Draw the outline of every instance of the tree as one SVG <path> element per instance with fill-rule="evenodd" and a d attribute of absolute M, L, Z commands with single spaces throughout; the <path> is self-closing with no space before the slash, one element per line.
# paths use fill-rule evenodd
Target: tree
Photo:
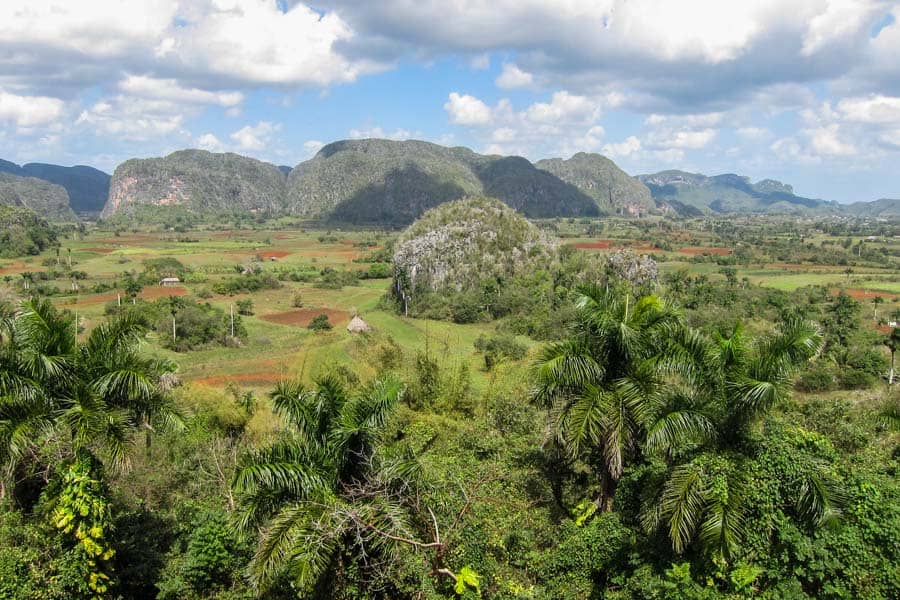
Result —
<path fill-rule="evenodd" d="M 604 511 L 611 511 L 616 487 L 627 462 L 640 453 L 640 445 L 648 434 L 663 437 L 675 435 L 674 429 L 691 430 L 705 425 L 698 415 L 686 411 L 676 415 L 664 415 L 666 407 L 655 403 L 656 386 L 655 361 L 667 343 L 668 335 L 682 325 L 679 316 L 657 296 L 649 295 L 634 299 L 628 294 L 593 286 L 579 288 L 576 304 L 578 308 L 577 325 L 568 340 L 545 347 L 538 361 L 534 400 L 549 408 L 557 442 L 567 449 L 572 458 L 584 457 L 591 463 L 599 479 L 600 490 L 596 505 Z"/>
<path fill-rule="evenodd" d="M 325 331 L 329 330 L 333 328 L 333 326 L 330 322 L 327 314 L 323 313 L 315 316 L 307 327 L 311 330 L 316 331 Z"/>
<path fill-rule="evenodd" d="M 757 448 L 751 434 L 758 422 L 789 395 L 792 379 L 802 364 L 821 351 L 822 337 L 815 324 L 796 318 L 785 321 L 774 334 L 756 339 L 748 338 L 739 324 L 726 335 L 719 334 L 710 339 L 698 334 L 691 335 L 683 352 L 669 351 L 675 358 L 664 361 L 662 367 L 676 380 L 685 381 L 693 397 L 688 404 L 708 417 L 713 427 L 703 439 L 691 439 L 688 446 L 679 438 L 663 438 L 661 444 L 648 444 L 649 449 L 663 451 L 669 456 L 684 456 L 684 460 L 669 462 L 667 477 L 660 491 L 645 507 L 642 519 L 648 533 L 663 527 L 678 554 L 696 541 L 704 549 L 724 558 L 738 547 L 745 534 L 746 496 L 749 483 L 746 468 Z M 811 470 L 803 474 L 803 482 L 796 490 L 795 502 L 801 517 L 818 524 L 837 507 L 840 499 L 820 473 Z M 681 394 L 679 385 L 671 385 L 672 393 Z"/>
<path fill-rule="evenodd" d="M 126 463 L 129 443 L 137 432 L 144 430 L 148 437 L 154 426 L 178 423 L 178 415 L 160 385 L 161 376 L 175 369 L 168 361 L 144 357 L 137 351 L 145 329 L 131 314 L 124 314 L 95 328 L 84 344 L 77 344 L 71 315 L 57 311 L 51 302 L 33 299 L 22 304 L 13 318 L 4 320 L 0 346 L 0 461 L 5 482 L 25 462 L 40 461 L 40 449 L 52 441 L 59 443 L 63 458 L 81 451 L 104 454 L 114 467 Z"/>
<path fill-rule="evenodd" d="M 888 379 L 889 385 L 893 385 L 895 373 L 895 354 L 898 349 L 900 349 L 900 327 L 894 327 L 891 332 L 884 341 L 890 352 L 890 369 Z"/>
<path fill-rule="evenodd" d="M 296 381 L 281 382 L 270 394 L 275 411 L 287 422 L 288 430 L 279 441 L 243 456 L 232 485 L 238 496 L 238 524 L 245 535 L 260 532 L 258 550 L 248 570 L 253 584 L 260 594 L 284 577 L 290 577 L 299 594 L 331 596 L 343 583 L 340 574 L 355 570 L 340 567 L 352 564 L 365 579 L 356 585 L 374 584 L 379 574 L 378 560 L 389 557 L 395 544 L 418 544 L 413 539 L 405 498 L 414 483 L 417 463 L 409 457 L 387 458 L 379 452 L 381 431 L 400 399 L 403 386 L 392 378 L 380 379 L 352 394 L 336 376 L 325 376 L 312 391 Z"/>

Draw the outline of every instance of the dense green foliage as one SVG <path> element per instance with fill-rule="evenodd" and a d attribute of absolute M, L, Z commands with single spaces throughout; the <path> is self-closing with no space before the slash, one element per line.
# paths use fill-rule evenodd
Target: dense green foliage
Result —
<path fill-rule="evenodd" d="M 78 220 L 69 205 L 69 198 L 65 189 L 60 186 L 32 177 L 22 177 L 0 171 L 0 205 L 16 207 L 24 207 L 30 209 L 42 217 L 52 221 L 64 221 L 73 222 Z"/>
<path fill-rule="evenodd" d="M 602 212 L 606 214 L 637 215 L 646 214 L 654 210 L 656 206 L 647 187 L 620 169 L 613 161 L 599 154 L 577 153 L 567 160 L 559 159 L 547 159 L 536 162 L 535 166 L 552 174 L 581 190 L 593 198 Z"/>
<path fill-rule="evenodd" d="M 216 154 L 198 150 L 184 150 L 159 158 L 128 160 L 117 167 L 110 182 L 110 195 L 101 215 L 106 219 L 121 212 L 127 215 L 135 208 L 176 205 L 193 214 L 216 213 L 238 210 L 266 215 L 278 214 L 283 207 L 285 176 L 276 166 L 234 154 Z"/>
<path fill-rule="evenodd" d="M 30 209 L 0 205 L 0 257 L 7 258 L 37 254 L 53 245 L 57 239 L 57 231 Z"/>
<path fill-rule="evenodd" d="M 445 202 L 468 196 L 485 194 L 496 197 L 527 216 L 536 217 L 594 215 L 599 213 L 592 199 L 574 186 L 518 157 L 483 156 L 461 147 L 449 148 L 421 141 L 397 141 L 371 139 L 338 141 L 324 146 L 314 158 L 298 165 L 288 176 L 288 204 L 292 213 L 310 218 L 327 219 L 351 223 L 376 223 L 397 226 L 407 225 L 427 210 Z"/>

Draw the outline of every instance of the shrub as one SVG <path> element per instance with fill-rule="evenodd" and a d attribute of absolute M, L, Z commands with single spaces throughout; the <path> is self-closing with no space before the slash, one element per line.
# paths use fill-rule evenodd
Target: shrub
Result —
<path fill-rule="evenodd" d="M 317 331 L 326 331 L 332 329 L 333 325 L 330 323 L 328 315 L 323 313 L 315 316 L 310 323 L 308 327 L 310 330 Z"/>

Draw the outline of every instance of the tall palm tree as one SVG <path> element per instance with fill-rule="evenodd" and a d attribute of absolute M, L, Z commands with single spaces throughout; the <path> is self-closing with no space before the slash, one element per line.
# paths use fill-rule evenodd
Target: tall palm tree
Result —
<path fill-rule="evenodd" d="M 704 548 L 721 556 L 728 556 L 740 543 L 744 535 L 746 485 L 745 468 L 756 450 L 751 440 L 751 433 L 758 422 L 789 395 L 792 379 L 801 365 L 821 351 L 822 337 L 816 325 L 800 319 L 792 319 L 783 323 L 775 334 L 751 340 L 739 324 L 727 335 L 717 335 L 712 338 L 696 335 L 692 336 L 693 348 L 683 352 L 667 371 L 669 375 L 687 377 L 696 391 L 695 405 L 708 416 L 713 428 L 703 441 L 686 450 L 676 437 L 657 447 L 669 451 L 680 450 L 686 459 L 670 464 L 668 476 L 659 493 L 644 509 L 643 520 L 648 532 L 664 527 L 675 552 L 681 553 L 696 540 Z M 806 473 L 794 499 L 799 514 L 813 522 L 821 522 L 837 505 L 839 499 L 815 470 Z"/>
<path fill-rule="evenodd" d="M 895 373 L 895 354 L 898 349 L 900 349 L 900 327 L 894 327 L 885 340 L 885 344 L 888 348 L 890 352 L 890 367 L 888 379 L 889 385 L 893 385 Z"/>
<path fill-rule="evenodd" d="M 693 430 L 703 421 L 688 410 L 673 415 L 669 405 L 659 403 L 656 358 L 668 344 L 671 336 L 682 327 L 681 319 L 673 309 L 656 296 L 648 295 L 634 299 L 626 292 L 591 285 L 579 288 L 576 303 L 578 315 L 574 330 L 568 340 L 547 346 L 540 356 L 536 366 L 536 388 L 532 397 L 550 409 L 556 442 L 566 448 L 572 457 L 583 457 L 592 462 L 599 479 L 598 508 L 610 512 L 617 484 L 629 459 L 635 458 L 650 430 L 658 439 L 673 434 L 674 429 Z"/>
<path fill-rule="evenodd" d="M 319 379 L 314 390 L 294 381 L 280 383 L 270 395 L 275 410 L 286 421 L 288 429 L 279 441 L 244 456 L 232 484 L 238 496 L 238 525 L 245 534 L 259 533 L 258 549 L 249 568 L 250 580 L 261 594 L 285 576 L 303 593 L 329 596 L 341 582 L 325 581 L 326 573 L 336 578 L 350 555 L 357 557 L 357 566 L 371 578 L 375 574 L 370 565 L 391 556 L 397 543 L 413 542 L 405 501 L 415 477 L 416 462 L 408 457 L 388 459 L 379 451 L 381 431 L 401 396 L 403 386 L 392 378 L 378 380 L 353 394 L 334 376 Z"/>
<path fill-rule="evenodd" d="M 38 450 L 50 440 L 59 440 L 71 456 L 80 449 L 105 452 L 114 465 L 121 465 L 126 460 L 128 445 L 138 430 L 152 431 L 154 424 L 178 423 L 178 415 L 159 387 L 160 376 L 175 369 L 171 363 L 143 357 L 137 350 L 145 329 L 131 316 L 124 315 L 95 328 L 84 344 L 78 344 L 71 316 L 58 312 L 49 300 L 32 299 L 23 303 L 15 315 L 0 322 L 5 331 L 0 336 L 0 464 L 7 481 L 24 458 L 37 456 Z"/>

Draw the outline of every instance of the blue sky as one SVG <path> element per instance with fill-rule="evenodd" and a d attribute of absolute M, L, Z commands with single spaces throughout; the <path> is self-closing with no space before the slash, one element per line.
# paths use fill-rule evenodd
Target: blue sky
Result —
<path fill-rule="evenodd" d="M 881 0 L 747 0 L 737 3 L 714 0 L 492 0 L 383 0 L 377 3 L 346 0 L 130 0 L 126 1 L 4 0 L 0 5 L 0 159 L 94 165 L 109 171 L 126 158 L 156 156 L 187 147 L 236 152 L 289 166 L 311 157 L 323 143 L 351 137 L 413 138 L 536 159 L 585 151 L 606 154 L 631 174 L 680 169 L 712 174 L 730 172 L 790 182 L 798 194 L 847 202 L 900 196 L 900 4 Z"/>

